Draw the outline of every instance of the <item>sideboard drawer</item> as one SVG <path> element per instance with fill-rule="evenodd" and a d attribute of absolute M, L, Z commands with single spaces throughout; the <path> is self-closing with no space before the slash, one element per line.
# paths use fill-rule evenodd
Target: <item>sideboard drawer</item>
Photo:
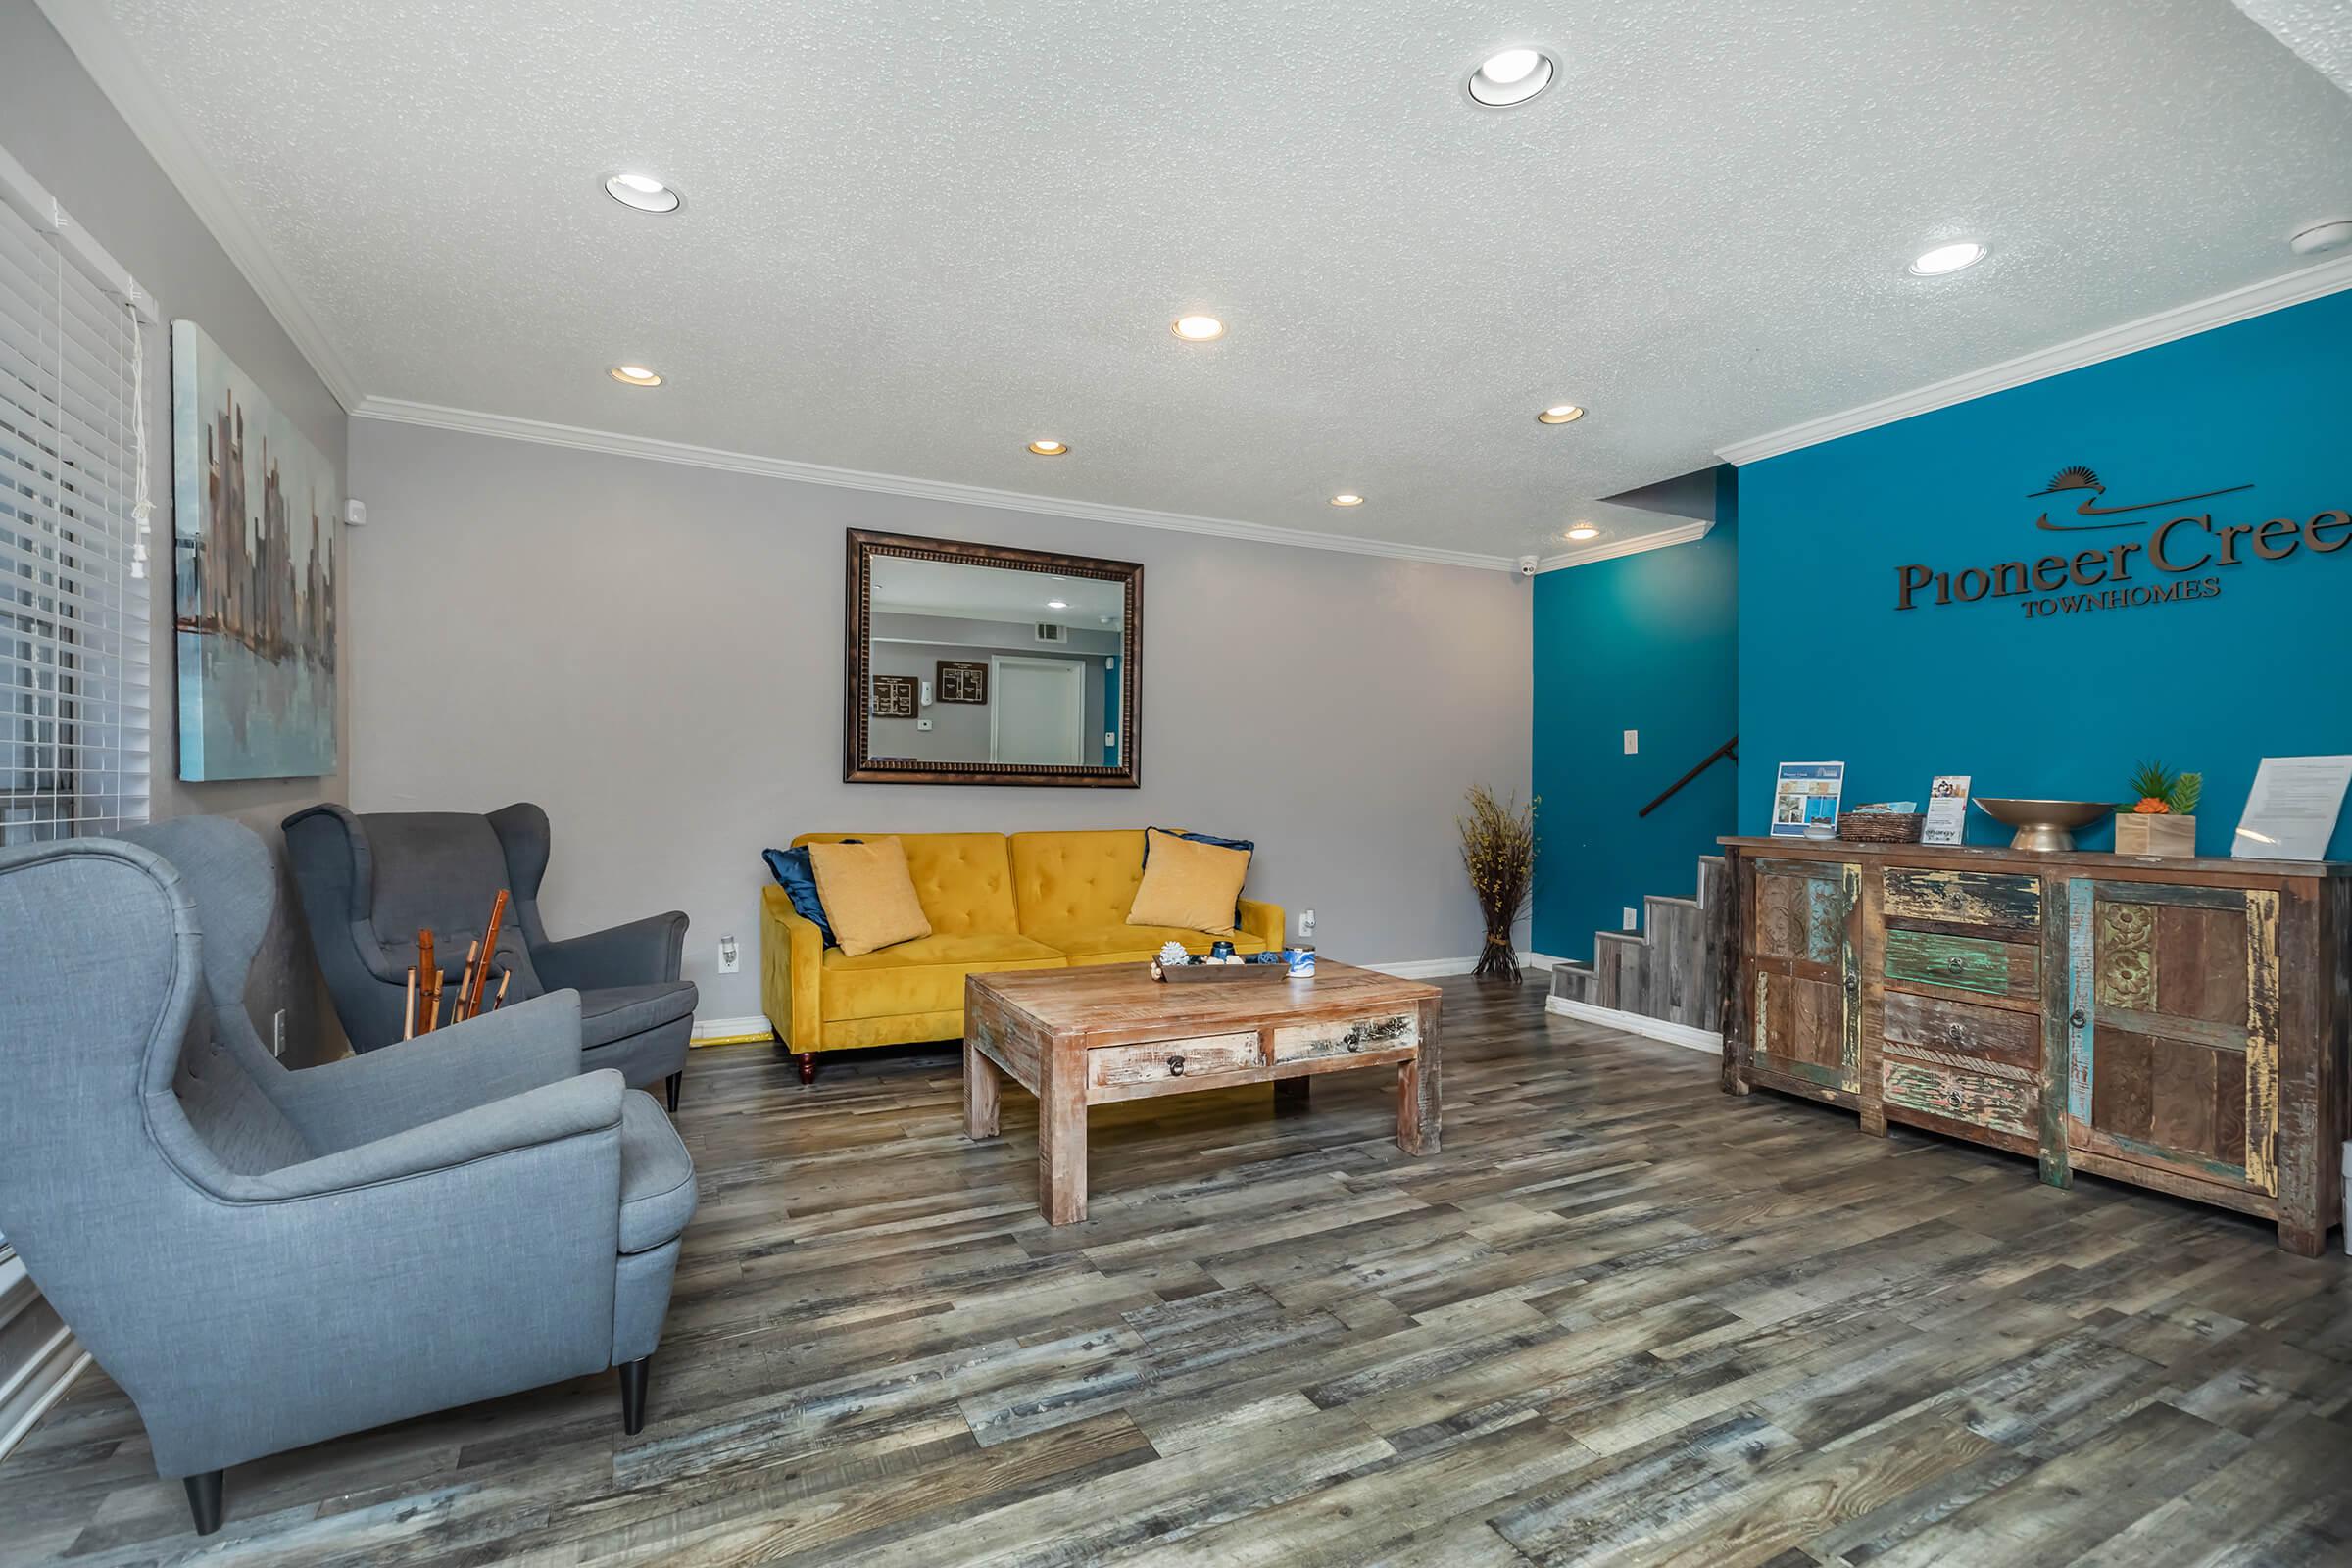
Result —
<path fill-rule="evenodd" d="M 2042 895 L 2039 878 L 2023 875 L 1966 870 L 1888 867 L 1882 872 L 1883 906 L 1886 916 L 2029 930 L 2039 928 Z"/>
<path fill-rule="evenodd" d="M 1889 981 L 1929 985 L 1989 996 L 2039 1002 L 2039 953 L 2034 945 L 1891 927 L 1885 932 L 1885 976 Z"/>
<path fill-rule="evenodd" d="M 1205 1079 L 1258 1067 L 1262 1062 L 1257 1032 L 1250 1031 L 1120 1047 L 1098 1048 L 1089 1052 L 1089 1082 L 1095 1089 L 1109 1089 L 1180 1079 Z"/>
<path fill-rule="evenodd" d="M 2029 1139 L 2037 1136 L 2038 1086 L 2030 1079 L 1996 1076 L 1934 1062 L 1913 1060 L 1889 1055 L 1882 1060 L 1881 1101 L 1892 1118 L 1900 1120 L 1904 1110 L 1988 1129 L 2014 1138 Z"/>
<path fill-rule="evenodd" d="M 1418 1047 L 1418 1016 L 1410 1012 L 1367 1019 L 1322 1022 L 1278 1027 L 1273 1034 L 1273 1059 L 1278 1063 L 1330 1056 L 1406 1050 Z"/>
<path fill-rule="evenodd" d="M 1881 1012 L 1881 1038 L 1888 1050 L 1938 1058 L 1961 1058 L 1958 1064 L 1987 1065 L 1996 1074 L 2035 1075 L 2041 1067 L 2043 1019 L 2039 1014 L 1907 993 L 1886 992 Z"/>

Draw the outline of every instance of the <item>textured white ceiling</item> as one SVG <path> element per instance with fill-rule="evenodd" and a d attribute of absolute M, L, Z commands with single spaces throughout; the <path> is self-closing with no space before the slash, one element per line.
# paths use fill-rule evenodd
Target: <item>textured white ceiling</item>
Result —
<path fill-rule="evenodd" d="M 1590 515 L 1620 537 L 1672 522 L 1592 500 L 1706 465 L 1715 448 L 2291 270 L 2285 236 L 2352 204 L 2352 100 L 2228 0 L 1234 0 L 1218 6 L 1023 0 L 969 6 L 629 0 L 89 0 L 104 8 L 367 393 L 904 475 L 1491 554 L 1552 553 L 1567 521 Z M 1532 105 L 1497 113 L 1469 105 L 1459 80 L 1488 51 L 1528 40 L 1558 53 L 1558 82 Z M 602 195 L 612 170 L 652 172 L 686 192 L 683 213 L 648 219 Z M 1995 247 L 1987 264 L 1939 282 L 1905 275 L 1911 254 L 1962 234 Z M 1182 345 L 1166 322 L 1196 309 L 1230 321 L 1222 343 Z M 621 360 L 656 366 L 670 384 L 647 394 L 604 377 Z M 1534 412 L 1563 398 L 1593 411 L 1574 426 L 1539 427 Z M 1075 450 L 1048 462 L 1021 447 L 1049 434 Z"/>

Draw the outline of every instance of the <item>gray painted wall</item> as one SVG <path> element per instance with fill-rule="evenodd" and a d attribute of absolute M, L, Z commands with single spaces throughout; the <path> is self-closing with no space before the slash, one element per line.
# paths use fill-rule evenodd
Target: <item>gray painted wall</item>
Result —
<path fill-rule="evenodd" d="M 1381 961 L 1472 956 L 1481 927 L 1459 864 L 1452 818 L 1463 788 L 1477 779 L 1525 793 L 1530 770 L 1531 640 L 1527 582 L 1507 575 L 901 498 L 361 418 L 351 421 L 351 490 L 369 505 L 370 527 L 349 536 L 354 627 L 353 791 L 356 809 L 487 809 L 526 797 L 549 809 L 557 841 L 546 895 L 550 927 L 561 936 L 676 906 L 692 915 L 686 973 L 703 986 L 703 1017 L 757 1015 L 760 851 L 810 829 L 899 831 L 1178 825 L 1259 841 L 1250 892 L 1320 915 L 1318 946 L 1336 957 Z M 841 782 L 843 534 L 854 526 L 1102 556 L 1146 563 L 1139 791 L 851 785 Z M 746 945 L 741 973 L 716 974 L 716 942 L 731 932 Z"/>
<path fill-rule="evenodd" d="M 0 141 L 154 297 L 164 318 L 196 319 L 332 462 L 345 466 L 348 418 L 284 331 L 30 0 L 0 0 Z M 168 326 L 147 335 L 146 380 L 150 395 L 151 489 L 156 501 L 153 593 L 154 816 L 214 813 L 242 819 L 276 845 L 280 819 L 304 805 L 347 798 L 353 662 L 349 570 L 341 571 L 344 637 L 338 720 L 344 771 L 333 777 L 191 785 L 176 782 L 176 715 L 170 569 L 171 434 Z M 283 890 L 278 923 L 266 940 L 247 999 L 266 1041 L 275 1009 L 286 1007 L 289 1063 L 343 1054 L 341 1036 L 320 988 L 288 883 Z"/>

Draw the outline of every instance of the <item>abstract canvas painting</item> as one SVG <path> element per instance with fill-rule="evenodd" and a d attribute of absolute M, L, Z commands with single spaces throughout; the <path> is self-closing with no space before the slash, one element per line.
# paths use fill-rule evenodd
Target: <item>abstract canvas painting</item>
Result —
<path fill-rule="evenodd" d="M 178 672 L 179 778 L 189 781 L 316 776 L 337 768 L 337 584 L 341 482 L 335 469 L 193 321 L 172 322 L 175 638 Z"/>

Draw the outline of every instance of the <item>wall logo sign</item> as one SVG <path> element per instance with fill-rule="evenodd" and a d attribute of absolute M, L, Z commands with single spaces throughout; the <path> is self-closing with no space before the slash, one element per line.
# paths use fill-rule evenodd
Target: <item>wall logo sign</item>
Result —
<path fill-rule="evenodd" d="M 2064 467 L 2043 487 L 2025 498 L 2046 502 L 2032 528 L 2044 533 L 2137 530 L 2137 537 L 1948 571 L 1918 564 L 1898 565 L 1897 611 L 1997 600 L 2017 600 L 2028 618 L 2172 604 L 2220 597 L 2223 568 L 2337 552 L 2352 544 L 2352 511 L 2327 510 L 2304 519 L 2278 517 L 2256 521 L 2216 521 L 2213 513 L 2168 510 L 2254 489 L 2251 482 L 2151 500 L 2107 504 L 2107 487 L 2087 466 Z M 2048 499 L 2079 498 L 2070 510 Z M 2043 540 L 2040 549 L 2049 552 L 2057 541 Z"/>

